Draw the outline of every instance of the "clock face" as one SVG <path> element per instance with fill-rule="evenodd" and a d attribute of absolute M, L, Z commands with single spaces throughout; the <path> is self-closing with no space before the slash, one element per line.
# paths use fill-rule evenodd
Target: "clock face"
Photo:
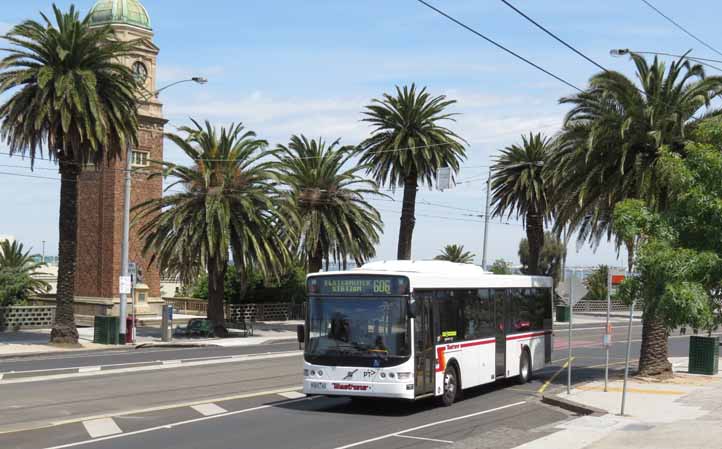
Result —
<path fill-rule="evenodd" d="M 136 61 L 132 66 L 132 71 L 136 79 L 140 83 L 145 83 L 148 76 L 148 70 L 144 63 L 140 62 L 141 61 Z"/>

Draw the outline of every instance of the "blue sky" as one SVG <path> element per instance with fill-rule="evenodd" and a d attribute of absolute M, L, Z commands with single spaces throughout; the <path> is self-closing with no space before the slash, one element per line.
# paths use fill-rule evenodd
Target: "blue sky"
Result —
<path fill-rule="evenodd" d="M 170 128 L 187 123 L 189 117 L 208 119 L 220 125 L 240 121 L 274 145 L 297 133 L 355 144 L 366 136 L 370 129 L 360 121 L 362 106 L 395 86 L 412 82 L 459 101 L 453 110 L 461 115 L 449 126 L 469 142 L 468 158 L 457 178 L 470 181 L 446 192 L 421 190 L 418 200 L 429 204 L 419 204 L 413 251 L 415 258 L 431 258 L 447 243 L 460 243 L 476 254 L 481 254 L 483 223 L 467 215 L 483 212 L 486 167 L 500 148 L 518 141 L 522 132 L 556 133 L 566 110 L 557 100 L 572 90 L 495 48 L 413 0 L 319 1 L 145 0 L 160 49 L 159 85 L 198 74 L 210 78 L 208 86 L 182 85 L 161 94 Z M 588 0 L 535 2 L 516 0 L 514 4 L 605 66 L 633 75 L 629 59 L 609 57 L 609 48 L 626 48 L 680 53 L 692 48 L 699 57 L 715 57 L 637 0 Z M 582 88 L 596 68 L 535 28 L 499 1 L 431 0 L 437 6 Z M 39 251 L 42 239 L 47 241 L 48 255 L 57 253 L 58 181 L 0 175 L 0 234 L 11 234 Z M 716 46 L 719 5 L 708 0 L 687 4 L 665 0 L 656 0 L 655 5 Z M 524 234 L 522 225 L 512 217 L 510 224 L 495 222 L 490 226 L 489 259 L 503 258 L 517 263 L 517 243 Z M 4 0 L 0 20 L 0 33 L 25 18 L 38 18 L 38 11 L 50 11 L 49 0 Z M 385 232 L 378 249 L 379 258 L 395 258 L 400 206 L 399 202 L 375 201 L 385 221 Z M 612 246 L 603 243 L 595 252 L 587 246 L 569 248 L 569 265 L 624 264 Z M 0 164 L 23 167 L 0 167 L 0 172 L 29 174 L 29 162 L 0 155 Z M 183 162 L 178 149 L 166 143 L 166 159 Z M 35 175 L 57 177 L 50 165 L 39 163 Z M 85 12 L 92 6 L 92 0 L 78 0 L 73 2 Z M 57 1 L 63 9 L 72 2 Z"/>

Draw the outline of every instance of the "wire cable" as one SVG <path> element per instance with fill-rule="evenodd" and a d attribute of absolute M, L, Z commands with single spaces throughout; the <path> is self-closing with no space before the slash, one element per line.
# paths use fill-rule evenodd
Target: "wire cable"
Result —
<path fill-rule="evenodd" d="M 722 57 L 722 52 L 721 52 L 703 40 L 692 33 L 683 26 L 660 10 L 650 2 L 647 0 L 640 0 L 646 5 L 686 34 L 691 37 L 695 40 Z"/>
<path fill-rule="evenodd" d="M 506 0 L 499 0 L 503 3 L 547 34 L 586 60 L 597 67 L 606 72 L 608 71 L 607 69 L 583 53 L 573 46 L 557 36 L 546 28 L 533 19 Z"/>
<path fill-rule="evenodd" d="M 580 92 L 583 92 L 583 90 L 561 77 L 547 70 L 535 63 L 515 52 L 483 34 L 455 18 L 438 8 L 430 4 L 424 0 L 417 0 L 417 1 L 465 29 L 483 39 L 507 53 L 517 58 L 540 71 L 562 83 Z"/>

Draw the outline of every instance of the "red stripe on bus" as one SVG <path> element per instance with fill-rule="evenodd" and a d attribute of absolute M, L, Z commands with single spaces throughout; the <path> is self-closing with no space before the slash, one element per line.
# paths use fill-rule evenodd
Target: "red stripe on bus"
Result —
<path fill-rule="evenodd" d="M 485 340 L 472 342 L 466 343 L 461 343 L 461 348 L 463 348 L 477 346 L 494 343 L 496 339 L 492 339 L 488 340 Z"/>
<path fill-rule="evenodd" d="M 544 336 L 547 334 L 551 334 L 551 331 L 542 331 L 544 332 L 539 332 L 530 334 L 526 334 L 511 336 L 506 338 L 507 341 L 532 338 L 537 337 Z"/>

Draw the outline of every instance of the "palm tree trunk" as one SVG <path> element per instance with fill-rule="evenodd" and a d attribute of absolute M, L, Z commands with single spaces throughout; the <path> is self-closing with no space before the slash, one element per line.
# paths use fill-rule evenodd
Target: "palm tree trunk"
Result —
<path fill-rule="evenodd" d="M 541 274 L 539 266 L 541 252 L 544 242 L 544 237 L 543 216 L 531 209 L 527 215 L 526 226 L 526 232 L 529 245 L 529 253 L 528 270 L 530 275 L 536 275 Z"/>
<path fill-rule="evenodd" d="M 634 258 L 634 242 L 629 240 L 625 242 L 625 244 L 628 254 L 627 256 L 628 270 L 629 274 L 633 272 Z"/>
<path fill-rule="evenodd" d="M 415 226 L 415 205 L 418 183 L 418 175 L 414 172 L 406 177 L 404 181 L 404 189 L 402 209 L 400 223 L 398 246 L 397 255 L 398 260 L 411 260 L 411 255 L 413 231 Z"/>
<path fill-rule="evenodd" d="M 308 267 L 309 273 L 317 273 L 322 269 L 323 265 L 323 253 L 320 242 L 315 251 L 309 256 Z"/>
<path fill-rule="evenodd" d="M 74 302 L 77 247 L 77 201 L 78 197 L 77 184 L 80 168 L 76 163 L 60 161 L 61 184 L 59 220 L 59 258 L 55 320 L 50 338 L 50 343 L 65 343 L 78 344 L 78 334 L 74 318 Z"/>
<path fill-rule="evenodd" d="M 224 288 L 225 272 L 228 266 L 223 263 L 223 268 L 219 267 L 219 263 L 215 257 L 209 257 L 208 264 L 208 302 L 207 317 L 213 324 L 214 331 L 217 336 L 222 337 L 227 336 L 227 330 L 225 326 L 224 305 Z"/>
<path fill-rule="evenodd" d="M 662 321 L 655 317 L 649 316 L 645 316 L 643 320 L 643 327 L 641 348 L 639 364 L 639 374 L 645 376 L 657 376 L 671 374 L 672 369 L 671 364 L 668 360 L 668 337 L 667 330 Z"/>

